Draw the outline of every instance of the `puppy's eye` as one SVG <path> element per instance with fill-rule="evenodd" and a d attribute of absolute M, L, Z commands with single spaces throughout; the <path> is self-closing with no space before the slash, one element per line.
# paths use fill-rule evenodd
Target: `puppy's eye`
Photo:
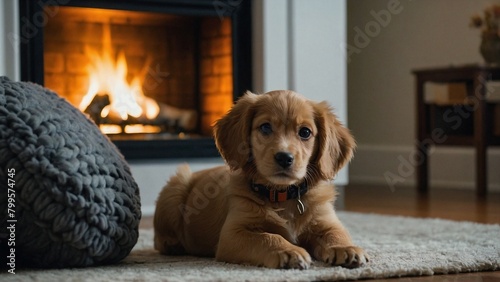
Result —
<path fill-rule="evenodd" d="M 301 138 L 301 139 L 306 140 L 310 138 L 312 133 L 310 129 L 306 127 L 302 127 L 301 129 L 300 127 L 299 133 L 298 133 Z"/>
<path fill-rule="evenodd" d="M 261 132 L 263 135 L 270 135 L 272 132 L 272 128 L 270 124 L 269 123 L 265 123 L 261 125 L 260 126 L 259 128 Z"/>

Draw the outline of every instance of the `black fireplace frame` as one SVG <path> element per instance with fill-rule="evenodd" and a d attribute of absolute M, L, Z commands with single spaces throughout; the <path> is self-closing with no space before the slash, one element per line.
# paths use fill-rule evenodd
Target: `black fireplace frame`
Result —
<path fill-rule="evenodd" d="M 250 0 L 104 0 L 19 0 L 20 18 L 20 46 L 21 80 L 34 82 L 44 86 L 43 28 L 49 16 L 43 9 L 46 5 L 127 10 L 147 12 L 156 12 L 190 16 L 201 16 L 230 17 L 232 21 L 232 34 L 233 100 L 235 100 L 252 87 L 252 39 L 251 4 Z M 115 144 L 127 160 L 163 159 L 176 158 L 210 158 L 219 156 L 213 138 L 209 137 L 161 140 L 113 140 Z"/>

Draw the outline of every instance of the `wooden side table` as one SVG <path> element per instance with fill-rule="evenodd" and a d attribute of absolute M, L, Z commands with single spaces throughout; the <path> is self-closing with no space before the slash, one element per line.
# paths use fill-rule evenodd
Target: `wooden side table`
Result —
<path fill-rule="evenodd" d="M 493 109 L 495 105 L 488 102 L 487 98 L 489 94 L 486 82 L 494 80 L 500 80 L 500 67 L 473 65 L 468 66 L 424 69 L 415 70 L 411 72 L 416 76 L 417 120 L 417 136 L 418 140 L 417 149 L 419 156 L 417 166 L 417 181 L 418 189 L 421 194 L 426 194 L 428 190 L 428 150 L 431 145 L 466 146 L 474 146 L 476 155 L 475 167 L 476 173 L 476 193 L 480 197 L 487 195 L 487 159 L 486 150 L 488 146 L 500 145 L 500 136 L 493 135 L 494 113 Z M 426 82 L 445 83 L 465 83 L 467 90 L 467 97 L 462 104 L 452 105 L 444 107 L 431 103 L 425 103 L 425 86 Z M 455 132 L 467 124 L 471 125 L 469 132 Z M 495 122 L 500 122 L 498 115 Z"/>

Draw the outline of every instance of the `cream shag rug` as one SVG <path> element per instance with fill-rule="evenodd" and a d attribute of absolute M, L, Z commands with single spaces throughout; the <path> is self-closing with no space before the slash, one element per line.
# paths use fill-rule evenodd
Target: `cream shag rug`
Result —
<path fill-rule="evenodd" d="M 159 255 L 153 248 L 153 230 L 140 230 L 139 241 L 129 256 L 119 264 L 107 266 L 56 270 L 30 270 L 16 269 L 16 275 L 5 273 L 0 274 L 0 280 L 17 281 L 293 281 L 361 279 L 427 275 L 494 270 L 500 270 L 500 225 L 490 225 L 434 219 L 423 219 L 342 212 L 337 213 L 349 230 L 356 244 L 365 248 L 371 257 L 371 262 L 366 266 L 356 269 L 347 269 L 340 267 L 330 267 L 316 261 L 309 270 L 278 270 L 216 262 L 209 258 L 183 257 L 171 257 Z"/>

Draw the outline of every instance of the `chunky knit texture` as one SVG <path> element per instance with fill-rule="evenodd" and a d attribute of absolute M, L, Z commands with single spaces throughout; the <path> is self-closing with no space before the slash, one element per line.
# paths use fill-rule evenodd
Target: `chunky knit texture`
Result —
<path fill-rule="evenodd" d="M 53 92 L 36 84 L 10 81 L 7 77 L 0 77 L 0 212 L 0 241 L 1 249 L 6 249 L 6 238 L 11 235 L 7 230 L 7 212 L 8 169 L 15 169 L 15 175 L 11 175 L 15 181 L 15 251 L 17 265 L 24 265 L 40 267 L 71 267 L 115 263 L 127 256 L 137 241 L 138 237 L 138 226 L 141 215 L 139 190 L 123 157 L 109 139 L 100 132 L 96 125 L 77 109 Z"/>

